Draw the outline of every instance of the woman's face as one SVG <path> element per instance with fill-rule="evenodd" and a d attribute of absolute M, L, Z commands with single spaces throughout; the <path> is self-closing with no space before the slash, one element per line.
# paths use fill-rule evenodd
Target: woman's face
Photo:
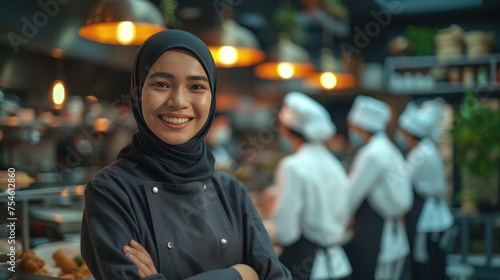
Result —
<path fill-rule="evenodd" d="M 163 53 L 152 66 L 142 88 L 142 113 L 146 123 L 151 131 L 165 143 L 173 145 L 183 144 L 192 138 L 204 125 L 208 119 L 211 102 L 211 90 L 207 75 L 198 60 L 190 52 L 179 50 L 170 50 Z"/>

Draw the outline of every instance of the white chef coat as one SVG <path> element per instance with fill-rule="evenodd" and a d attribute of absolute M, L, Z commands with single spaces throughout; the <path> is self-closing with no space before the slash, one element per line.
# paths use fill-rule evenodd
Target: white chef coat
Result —
<path fill-rule="evenodd" d="M 330 266 L 336 278 L 348 276 L 352 272 L 350 264 L 341 244 L 345 238 L 347 224 L 349 216 L 348 210 L 348 179 L 344 168 L 338 160 L 323 144 L 306 143 L 295 153 L 287 156 L 280 161 L 276 172 L 275 183 L 279 191 L 276 208 L 272 216 L 276 226 L 276 238 L 280 244 L 287 246 L 293 244 L 302 236 L 321 246 L 328 247 L 329 258 L 326 257 L 322 250 L 318 250 L 312 268 L 311 279 L 325 278 L 328 274 L 326 262 L 327 258 L 331 261 Z"/>
<path fill-rule="evenodd" d="M 398 218 L 403 215 L 411 208 L 413 200 L 413 195 L 409 178 L 404 167 L 405 162 L 401 152 L 397 149 L 384 132 L 378 132 L 372 136 L 370 140 L 365 146 L 361 147 L 354 159 L 350 175 L 350 202 L 351 212 L 354 213 L 366 197 L 369 204 L 384 220 L 378 262 L 383 263 L 393 262 L 409 254 L 409 246 L 405 228 Z"/>
<path fill-rule="evenodd" d="M 215 168 L 218 169 L 226 170 L 230 170 L 231 168 L 236 166 L 236 163 L 229 153 L 224 147 L 220 145 L 216 145 L 216 146 L 210 148 L 210 149 L 215 160 Z"/>
<path fill-rule="evenodd" d="M 417 232 L 441 232 L 451 227 L 453 223 L 453 216 L 445 199 L 446 189 L 446 180 L 443 161 L 435 144 L 430 138 L 424 138 L 419 142 L 417 146 L 410 151 L 407 157 L 406 168 L 416 192 L 425 199 L 420 215 L 418 219 L 416 228 Z"/>

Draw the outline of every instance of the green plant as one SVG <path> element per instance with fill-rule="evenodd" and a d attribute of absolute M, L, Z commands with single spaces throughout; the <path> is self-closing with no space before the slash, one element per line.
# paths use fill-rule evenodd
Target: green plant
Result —
<path fill-rule="evenodd" d="M 325 11 L 332 17 L 338 20 L 342 20 L 346 18 L 348 14 L 348 11 L 342 0 L 301 0 L 302 5 L 300 10 L 298 5 L 289 0 L 280 0 L 280 4 L 273 14 L 271 20 L 272 25 L 277 33 L 284 33 L 288 34 L 291 40 L 300 45 L 304 45 L 310 37 L 307 28 L 300 20 L 301 13 L 306 12 L 311 7 Z"/>
<path fill-rule="evenodd" d="M 465 93 L 462 105 L 459 110 L 454 113 L 454 120 L 451 132 L 453 143 L 455 147 L 455 160 L 461 170 L 462 184 L 462 189 L 457 195 L 456 199 L 460 202 L 471 202 L 480 203 L 488 208 L 495 204 L 496 197 L 500 166 L 500 112 L 498 108 L 494 108 L 491 104 L 492 99 L 480 99 L 476 98 L 474 91 L 470 90 Z"/>
<path fill-rule="evenodd" d="M 342 0 L 321 0 L 322 3 L 325 9 L 331 14 L 335 17 L 342 19 L 343 19 L 347 16 L 348 12 L 348 11 Z"/>
<path fill-rule="evenodd" d="M 414 47 L 414 51 L 416 55 L 422 55 L 420 56 L 430 55 L 434 55 L 434 37 L 437 32 L 437 29 L 424 26 L 414 26 L 412 25 L 405 28 L 405 35 L 412 43 Z"/>
<path fill-rule="evenodd" d="M 455 113 L 453 127 L 451 133 L 456 150 L 455 157 L 456 161 L 463 171 L 471 175 L 481 177 L 487 180 L 492 180 L 497 179 L 500 168 L 500 111 L 496 108 L 487 105 L 485 100 L 478 100 L 475 96 L 473 91 L 469 91 L 465 93 L 462 107 Z"/>
<path fill-rule="evenodd" d="M 290 37 L 290 39 L 296 43 L 301 45 L 305 44 L 308 38 L 307 30 L 299 20 L 299 12 L 297 8 L 289 1 L 282 1 L 279 7 L 275 11 L 272 17 L 271 21 L 274 27 L 278 33 L 287 33 Z"/>
<path fill-rule="evenodd" d="M 180 22 L 177 18 L 176 16 L 176 12 L 178 7 L 178 3 L 177 0 L 161 0 L 159 6 L 162 12 L 163 19 L 167 27 L 176 27 L 180 26 Z"/>
<path fill-rule="evenodd" d="M 456 197 L 457 201 L 461 202 L 468 201 L 477 201 L 479 197 L 479 194 L 477 189 L 468 188 L 460 191 L 458 193 Z"/>

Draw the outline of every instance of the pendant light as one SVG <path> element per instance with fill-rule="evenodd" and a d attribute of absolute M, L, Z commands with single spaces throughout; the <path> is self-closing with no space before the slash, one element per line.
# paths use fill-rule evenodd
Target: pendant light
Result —
<path fill-rule="evenodd" d="M 308 73 L 315 71 L 315 67 L 310 61 L 309 55 L 305 49 L 291 41 L 289 37 L 286 33 L 280 33 L 278 39 L 278 44 L 271 48 L 269 55 L 269 61 L 258 65 L 255 67 L 254 71 L 257 76 L 264 79 L 279 80 L 284 80 L 302 78 Z"/>
<path fill-rule="evenodd" d="M 324 31 L 322 34 L 322 39 L 324 47 L 321 49 L 320 60 L 320 72 L 309 73 L 303 81 L 305 86 L 326 91 L 345 89 L 355 87 L 356 83 L 354 75 L 345 71 L 344 67 L 340 61 L 336 59 L 333 53 L 333 33 Z"/>
<path fill-rule="evenodd" d="M 64 82 L 63 66 L 63 62 L 61 59 L 57 59 L 56 64 L 56 79 L 52 83 L 50 90 L 50 97 L 52 108 L 58 110 L 63 108 L 65 101 L 67 97 L 67 90 L 66 86 Z"/>
<path fill-rule="evenodd" d="M 217 67 L 222 67 L 226 68 L 233 67 L 241 67 L 254 65 L 261 62 L 265 59 L 265 54 L 260 48 L 258 41 L 254 34 L 249 30 L 243 27 L 233 20 L 225 20 L 222 24 L 204 36 L 203 40 L 207 45 L 214 58 Z"/>
<path fill-rule="evenodd" d="M 335 58 L 331 49 L 326 47 L 321 49 L 320 64 L 320 68 L 321 72 L 317 72 L 309 73 L 303 81 L 305 86 L 317 89 L 329 91 L 330 90 L 337 90 L 342 89 L 351 88 L 355 86 L 355 79 L 353 75 L 346 72 L 339 60 Z"/>
<path fill-rule="evenodd" d="M 56 109 L 61 109 L 63 106 L 64 102 L 66 98 L 67 92 L 65 84 L 62 80 L 54 80 L 53 84 L 52 82 L 50 93 L 51 92 L 53 108 Z"/>
<path fill-rule="evenodd" d="M 95 7 L 86 21 L 86 24 L 79 29 L 78 34 L 82 37 L 95 42 L 119 45 L 140 45 L 149 37 L 158 32 L 166 29 L 162 16 L 156 6 L 147 0 L 101 0 L 97 6 Z"/>

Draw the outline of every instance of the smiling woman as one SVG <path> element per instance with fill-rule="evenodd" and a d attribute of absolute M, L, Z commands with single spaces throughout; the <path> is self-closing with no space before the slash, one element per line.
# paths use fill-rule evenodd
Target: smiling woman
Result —
<path fill-rule="evenodd" d="M 85 207 L 82 225 L 82 256 L 96 279 L 245 279 L 291 279 L 289 271 L 280 263 L 275 254 L 269 237 L 244 185 L 231 175 L 214 170 L 214 159 L 204 140 L 215 116 L 216 68 L 212 57 L 206 45 L 195 36 L 181 30 L 167 30 L 154 35 L 143 44 L 137 54 L 132 73 L 131 105 L 138 129 L 131 143 L 119 153 L 118 160 L 102 170 L 89 181 L 85 190 Z"/>
<path fill-rule="evenodd" d="M 174 145 L 181 144 L 192 138 L 203 126 L 207 122 L 211 100 L 211 91 L 208 79 L 203 68 L 194 55 L 188 52 L 179 50 L 173 50 L 163 53 L 157 61 L 153 64 L 148 77 L 142 90 L 142 109 L 145 121 L 149 128 L 165 143 Z M 184 67 L 177 67 L 177 65 L 184 65 Z"/>

